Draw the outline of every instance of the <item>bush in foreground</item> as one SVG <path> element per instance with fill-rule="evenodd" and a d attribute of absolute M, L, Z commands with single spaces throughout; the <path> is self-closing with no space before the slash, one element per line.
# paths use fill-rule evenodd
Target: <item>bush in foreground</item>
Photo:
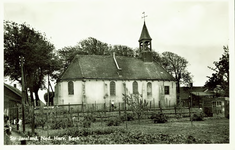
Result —
<path fill-rule="evenodd" d="M 160 112 L 158 113 L 153 113 L 150 118 L 151 119 L 152 119 L 154 123 L 163 123 L 167 122 L 167 118 L 166 115 Z"/>
<path fill-rule="evenodd" d="M 191 118 L 190 117 L 190 121 L 192 118 L 192 121 L 203 121 L 204 120 L 204 116 L 203 112 L 199 112 L 201 113 L 197 113 L 193 114 Z"/>
<path fill-rule="evenodd" d="M 119 126 L 122 122 L 123 121 L 119 118 L 112 118 L 107 121 L 107 126 Z"/>

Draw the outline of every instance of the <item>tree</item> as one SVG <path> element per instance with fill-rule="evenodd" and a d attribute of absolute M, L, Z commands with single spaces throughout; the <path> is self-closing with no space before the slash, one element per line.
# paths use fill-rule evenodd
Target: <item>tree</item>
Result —
<path fill-rule="evenodd" d="M 68 47 L 63 47 L 63 48 L 58 50 L 58 55 L 63 65 L 63 68 L 66 69 L 73 59 L 75 55 L 76 56 L 78 54 L 86 55 L 89 54 L 81 50 L 77 47 L 74 47 L 70 46 Z"/>
<path fill-rule="evenodd" d="M 49 104 L 48 101 L 48 93 L 45 93 L 44 95 L 44 99 L 47 105 L 48 103 L 48 106 L 53 106 L 54 104 L 53 100 L 54 96 L 55 93 L 53 92 L 49 92 Z"/>
<path fill-rule="evenodd" d="M 121 45 L 114 45 L 113 47 L 112 45 L 111 53 L 114 52 L 116 52 L 114 53 L 118 56 L 124 56 L 133 57 L 134 55 L 134 50 L 131 48 L 127 46 Z"/>
<path fill-rule="evenodd" d="M 210 89 L 216 89 L 219 84 L 224 91 L 223 97 L 224 96 L 229 96 L 229 47 L 227 46 L 223 46 L 224 52 L 218 62 L 216 61 L 214 61 L 215 68 L 209 67 L 208 68 L 216 72 L 214 73 L 213 73 L 211 77 L 207 77 L 209 78 L 207 82 L 206 80 L 205 87 L 207 87 Z"/>
<path fill-rule="evenodd" d="M 134 53 L 138 50 L 134 50 L 131 48 L 126 46 L 120 45 L 116 45 L 112 46 L 98 40 L 92 37 L 89 37 L 89 38 L 82 40 L 76 45 L 74 46 L 68 46 L 58 50 L 58 55 L 64 66 L 63 67 L 65 70 L 77 54 L 80 55 L 112 55 L 112 54 L 114 51 L 117 56 L 123 56 L 134 57 Z"/>
<path fill-rule="evenodd" d="M 18 24 L 14 22 L 8 21 L 4 21 L 4 76 L 8 76 L 11 80 L 15 80 L 20 82 L 22 82 L 21 75 L 21 65 L 23 65 L 24 69 L 24 75 L 26 83 L 25 84 L 29 90 L 32 104 L 34 104 L 34 98 L 33 93 L 34 93 L 37 105 L 39 105 L 39 98 L 38 93 L 39 89 L 45 89 L 45 82 L 44 77 L 48 74 L 53 75 L 54 70 L 56 70 L 60 67 L 58 62 L 57 64 L 58 59 L 53 52 L 55 46 L 46 39 L 45 34 L 42 34 L 24 23 L 25 24 Z M 21 64 L 21 57 L 25 61 Z M 49 67 L 53 65 L 53 67 Z"/>
<path fill-rule="evenodd" d="M 86 39 L 79 42 L 77 46 L 79 51 L 80 49 L 83 52 L 88 54 L 89 55 L 108 55 L 109 47 L 107 43 L 104 43 L 92 37 L 90 37 Z"/>
<path fill-rule="evenodd" d="M 180 89 L 180 84 L 183 84 L 192 82 L 192 77 L 191 73 L 187 71 L 187 69 L 188 61 L 184 58 L 174 53 L 170 52 L 164 52 L 163 51 L 162 56 L 160 60 L 160 63 L 164 69 L 166 69 L 167 72 L 174 76 L 177 82 L 177 93 L 179 97 Z"/>
<path fill-rule="evenodd" d="M 147 109 L 148 102 L 147 104 L 146 100 L 143 100 L 142 96 L 138 94 L 137 95 L 131 94 L 132 95 L 123 94 L 123 99 L 126 104 L 129 104 L 127 105 L 131 108 L 131 112 L 132 111 L 134 115 L 136 115 L 139 122 L 140 124 L 140 120 L 143 115 Z"/>

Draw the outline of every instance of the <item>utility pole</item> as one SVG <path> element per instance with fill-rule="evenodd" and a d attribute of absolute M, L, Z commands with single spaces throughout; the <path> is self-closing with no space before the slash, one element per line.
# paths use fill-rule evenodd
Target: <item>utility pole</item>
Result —
<path fill-rule="evenodd" d="M 47 94 L 48 92 L 47 101 L 47 110 L 46 108 L 47 114 L 47 122 L 49 120 L 48 116 L 49 117 L 48 113 L 49 109 L 49 97 L 50 99 L 49 90 L 49 70 L 48 73 L 48 83 Z M 49 129 L 48 122 L 47 124 L 47 136 L 49 136 L 48 127 Z M 50 67 L 49 68 L 50 70 Z"/>
<path fill-rule="evenodd" d="M 23 132 L 25 132 L 25 116 L 24 112 L 25 98 L 26 94 L 25 91 L 25 87 L 24 72 L 24 60 L 22 56 L 20 56 L 21 64 L 21 75 L 22 89 L 22 120 L 23 128 Z"/>

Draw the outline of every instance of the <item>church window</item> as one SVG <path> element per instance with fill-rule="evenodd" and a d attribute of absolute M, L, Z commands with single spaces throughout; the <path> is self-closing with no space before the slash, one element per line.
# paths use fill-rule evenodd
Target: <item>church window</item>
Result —
<path fill-rule="evenodd" d="M 166 86 L 164 87 L 165 95 L 169 95 L 170 94 L 169 87 L 170 86 Z"/>
<path fill-rule="evenodd" d="M 68 93 L 69 95 L 73 95 L 74 93 L 74 83 L 71 81 L 69 81 L 68 84 Z"/>
<path fill-rule="evenodd" d="M 135 80 L 133 83 L 133 94 L 138 94 L 138 84 Z"/>
<path fill-rule="evenodd" d="M 115 96 L 116 94 L 116 86 L 114 81 L 111 81 L 110 84 L 110 96 Z"/>
<path fill-rule="evenodd" d="M 152 96 L 152 84 L 153 83 L 149 82 L 147 84 L 147 98 L 151 98 Z"/>

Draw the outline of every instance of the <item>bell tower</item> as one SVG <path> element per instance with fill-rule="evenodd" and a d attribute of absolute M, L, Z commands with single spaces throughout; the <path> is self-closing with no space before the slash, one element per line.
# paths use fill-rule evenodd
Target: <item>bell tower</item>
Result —
<path fill-rule="evenodd" d="M 152 57 L 152 45 L 151 43 L 152 39 L 149 34 L 148 30 L 145 23 L 145 17 L 148 17 L 144 15 L 146 14 L 144 13 L 143 12 L 144 16 L 141 18 L 144 18 L 144 23 L 141 34 L 139 39 L 139 43 L 140 57 L 144 60 L 142 61 L 148 62 L 152 62 L 153 58 Z"/>

